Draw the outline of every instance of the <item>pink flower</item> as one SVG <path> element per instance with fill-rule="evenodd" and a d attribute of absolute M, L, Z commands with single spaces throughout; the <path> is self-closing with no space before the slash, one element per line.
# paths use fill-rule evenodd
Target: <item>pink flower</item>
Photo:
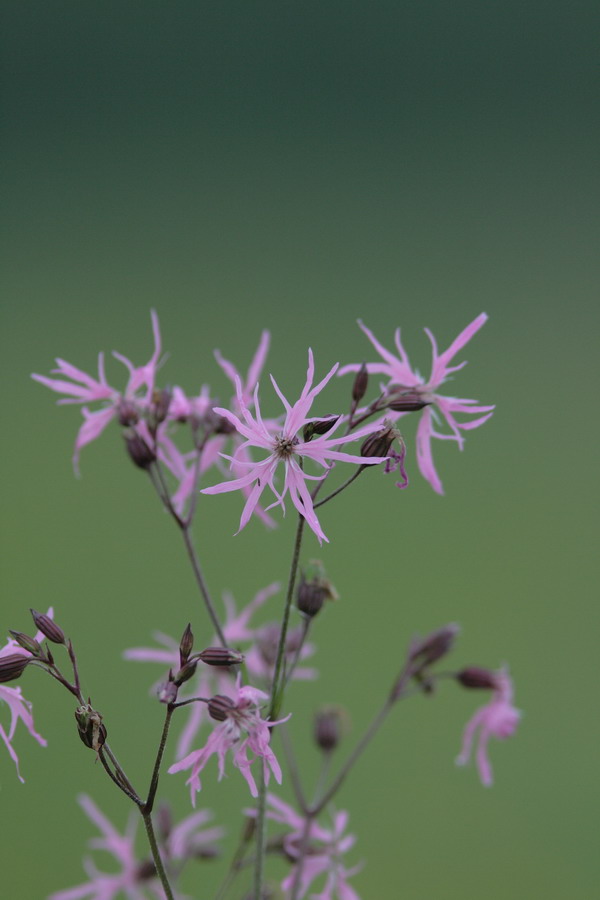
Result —
<path fill-rule="evenodd" d="M 47 746 L 47 741 L 35 731 L 32 713 L 32 703 L 24 698 L 20 687 L 10 687 L 5 684 L 0 684 L 0 700 L 7 704 L 10 711 L 11 720 L 8 733 L 0 723 L 0 737 L 5 744 L 10 755 L 16 766 L 19 779 L 23 784 L 24 780 L 20 773 L 18 756 L 12 744 L 18 721 L 22 721 L 32 737 L 42 746 Z M 0 649 L 0 657 L 12 655 L 32 656 L 29 652 L 23 648 L 13 639 L 9 638 L 5 646 Z M 45 639 L 43 634 L 38 631 L 35 636 L 36 641 L 41 642 Z M 53 617 L 53 610 L 51 606 L 47 612 L 47 616 Z"/>
<path fill-rule="evenodd" d="M 360 865 L 347 870 L 341 858 L 354 846 L 356 839 L 354 835 L 343 835 L 348 823 L 348 812 L 340 811 L 333 817 L 333 828 L 325 829 L 313 820 L 308 835 L 308 851 L 305 856 L 301 868 L 298 898 L 303 898 L 314 881 L 325 873 L 326 882 L 322 893 L 310 895 L 316 900 L 359 900 L 359 896 L 346 880 L 360 870 Z M 284 839 L 284 846 L 288 857 L 296 861 L 300 856 L 304 835 L 305 819 L 291 807 L 272 794 L 268 794 L 267 799 L 270 808 L 266 816 L 290 828 L 291 832 Z M 295 863 L 287 877 L 281 883 L 282 890 L 289 896 L 297 879 L 297 863 Z"/>
<path fill-rule="evenodd" d="M 121 870 L 115 874 L 101 873 L 90 858 L 84 859 L 84 865 L 89 881 L 76 887 L 51 894 L 47 900 L 113 900 L 124 895 L 132 900 L 146 900 L 150 896 L 164 900 L 164 890 L 153 870 L 151 859 L 139 860 L 136 855 L 135 844 L 138 817 L 134 812 L 130 815 L 125 833 L 121 835 L 88 795 L 80 795 L 79 802 L 85 812 L 101 833 L 102 837 L 93 839 L 88 843 L 91 849 L 106 851 L 113 856 Z M 203 845 L 209 847 L 224 835 L 221 828 L 200 829 L 212 816 L 209 810 L 201 810 L 182 821 L 172 829 L 169 825 L 168 835 L 159 835 L 162 839 L 161 854 L 168 870 L 172 861 L 180 863 L 196 855 Z M 177 894 L 178 899 L 183 900 L 182 895 Z"/>
<path fill-rule="evenodd" d="M 381 373 L 390 379 L 386 389 L 397 388 L 410 389 L 411 394 L 418 393 L 433 406 L 423 408 L 417 432 L 417 461 L 422 474 L 438 494 L 443 494 L 442 484 L 434 465 L 431 447 L 431 438 L 456 441 L 462 451 L 464 444 L 463 432 L 479 427 L 492 415 L 495 406 L 479 406 L 475 400 L 450 397 L 436 393 L 438 388 L 454 373 L 466 365 L 466 361 L 454 366 L 449 364 L 487 320 L 488 316 L 482 313 L 466 327 L 443 353 L 439 354 L 436 341 L 429 329 L 425 331 L 432 345 L 432 366 L 429 379 L 425 381 L 416 370 L 411 367 L 408 356 L 401 342 L 399 328 L 395 333 L 395 340 L 398 356 L 389 351 L 377 340 L 372 332 L 359 320 L 359 325 L 383 359 L 382 363 L 368 363 L 367 368 L 370 373 Z M 434 422 L 439 420 L 438 412 L 450 428 L 450 433 L 441 433 L 435 429 Z M 340 375 L 359 370 L 361 365 L 353 364 L 345 366 L 339 371 Z M 457 422 L 455 414 L 481 415 L 469 421 Z M 397 417 L 405 414 L 400 412 Z"/>
<path fill-rule="evenodd" d="M 377 429 L 371 425 L 348 436 L 335 438 L 330 437 L 342 422 L 340 418 L 326 434 L 307 441 L 298 436 L 305 424 L 316 420 L 307 417 L 312 403 L 338 369 L 337 363 L 316 386 L 312 387 L 314 375 L 313 351 L 309 350 L 307 379 L 299 399 L 292 407 L 284 396 L 271 375 L 272 383 L 286 410 L 284 425 L 274 434 L 262 419 L 258 399 L 258 385 L 254 393 L 255 416 L 250 410 L 244 398 L 240 379 L 236 375 L 236 395 L 241 418 L 226 409 L 215 407 L 215 411 L 232 423 L 245 440 L 240 448 L 241 452 L 251 447 L 267 451 L 268 455 L 259 462 L 242 459 L 239 452 L 230 458 L 233 466 L 246 468 L 246 475 L 204 489 L 201 493 L 214 494 L 252 487 L 242 513 L 239 530 L 244 528 L 257 505 L 265 487 L 269 487 L 277 499 L 268 509 L 279 504 L 285 511 L 284 499 L 288 491 L 294 505 L 321 542 L 327 539 L 316 516 L 306 480 L 319 480 L 324 476 L 312 476 L 305 473 L 300 465 L 303 460 L 310 459 L 325 469 L 329 469 L 328 460 L 337 460 L 359 464 L 375 464 L 386 461 L 387 457 L 364 457 L 345 453 L 333 448 L 371 433 Z M 284 485 L 281 494 L 275 486 L 275 476 L 281 462 L 284 466 Z"/>
<path fill-rule="evenodd" d="M 250 686 L 240 686 L 239 675 L 232 695 L 218 695 L 209 700 L 209 714 L 220 723 L 213 731 L 204 747 L 191 753 L 169 768 L 169 774 L 192 768 L 191 776 L 186 783 L 190 785 L 192 804 L 195 804 L 195 794 L 202 788 L 199 775 L 212 755 L 216 754 L 218 759 L 219 781 L 225 773 L 225 756 L 229 750 L 234 750 L 233 761 L 249 785 L 252 796 L 258 796 L 257 787 L 251 771 L 252 760 L 248 759 L 248 750 L 262 759 L 264 776 L 267 784 L 271 771 L 277 782 L 281 783 L 282 773 L 278 762 L 270 746 L 270 729 L 279 722 L 269 722 L 261 718 L 259 704 L 269 699 L 266 693 Z"/>
<path fill-rule="evenodd" d="M 86 405 L 82 407 L 84 422 L 77 435 L 73 460 L 74 466 L 77 472 L 80 449 L 99 436 L 113 418 L 126 410 L 126 415 L 135 419 L 135 415 L 148 409 L 153 392 L 155 377 L 161 350 L 161 343 L 158 316 L 153 310 L 151 315 L 154 338 L 154 351 L 148 363 L 140 367 L 134 367 L 130 360 L 117 352 L 113 352 L 113 356 L 125 365 L 129 372 L 129 378 L 124 392 L 120 393 L 107 383 L 104 367 L 104 354 L 100 353 L 98 359 L 98 379 L 91 376 L 62 359 L 56 358 L 58 367 L 52 373 L 62 377 L 55 379 L 33 373 L 32 378 L 58 393 L 68 395 L 58 401 L 58 404 L 103 402 L 104 406 L 92 412 Z"/>
<path fill-rule="evenodd" d="M 493 782 L 492 770 L 487 751 L 488 742 L 492 736 L 502 740 L 514 735 L 521 713 L 512 705 L 513 691 L 512 682 L 506 670 L 495 673 L 496 684 L 492 700 L 486 705 L 477 710 L 465 727 L 461 752 L 455 761 L 459 765 L 465 765 L 469 761 L 475 732 L 479 727 L 479 735 L 476 753 L 476 761 L 482 785 L 491 786 Z"/>

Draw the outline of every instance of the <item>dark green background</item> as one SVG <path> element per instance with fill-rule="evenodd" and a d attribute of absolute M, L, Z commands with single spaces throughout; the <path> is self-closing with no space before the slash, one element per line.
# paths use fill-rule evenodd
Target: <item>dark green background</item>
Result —
<path fill-rule="evenodd" d="M 319 683 L 294 687 L 289 702 L 305 768 L 315 772 L 306 719 L 323 699 L 348 705 L 357 737 L 381 701 L 411 635 L 456 620 L 464 627 L 455 663 L 510 664 L 524 718 L 513 740 L 492 745 L 496 785 L 482 789 L 474 769 L 454 769 L 461 729 L 479 699 L 446 685 L 436 698 L 405 702 L 338 797 L 359 840 L 350 861 L 367 860 L 355 883 L 363 900 L 406 898 L 589 898 L 597 881 L 597 599 L 592 589 L 598 432 L 591 366 L 597 355 L 598 6 L 590 2 L 259 2 L 215 2 L 2 3 L 4 281 L 3 374 L 3 628 L 28 628 L 27 608 L 51 605 L 80 650 L 86 688 L 105 715 L 112 741 L 139 782 L 148 776 L 161 713 L 146 692 L 158 669 L 121 662 L 122 647 L 145 644 L 152 628 L 178 633 L 190 616 L 200 642 L 209 635 L 177 535 L 123 452 L 116 428 L 82 453 L 82 480 L 74 479 L 69 458 L 79 419 L 77 408 L 55 408 L 53 395 L 28 379 L 31 371 L 47 373 L 57 355 L 91 370 L 98 350 L 120 349 L 140 365 L 150 354 L 149 308 L 158 309 L 169 359 L 163 378 L 193 391 L 206 381 L 225 399 L 228 388 L 211 355 L 215 346 L 245 367 L 264 326 L 274 334 L 268 368 L 293 395 L 303 384 L 307 345 L 314 348 L 319 373 L 336 361 L 360 361 L 369 349 L 354 320 L 361 315 L 385 342 L 400 324 L 413 360 L 427 371 L 429 349 L 421 327 L 430 326 L 443 346 L 483 309 L 491 320 L 463 354 L 471 363 L 456 379 L 456 393 L 498 405 L 492 421 L 469 435 L 464 453 L 438 441 L 434 450 L 447 494 L 438 498 L 410 464 L 411 489 L 401 494 L 375 472 L 322 512 L 331 545 L 320 552 L 343 598 L 317 624 Z M 75 735 L 70 700 L 37 672 L 28 672 L 22 683 L 49 746 L 43 751 L 22 731 L 15 739 L 27 785 L 18 784 L 8 755 L 0 748 L 2 896 L 33 900 L 81 881 L 80 855 L 92 830 L 75 804 L 75 794 L 86 790 L 122 825 L 129 811 Z M 212 590 L 230 587 L 241 602 L 286 572 L 294 528 L 291 514 L 274 535 L 254 523 L 235 539 L 239 497 L 203 499 L 198 533 Z M 235 836 L 248 795 L 237 772 L 217 788 L 212 766 L 200 802 L 220 809 Z M 186 884 L 195 900 L 208 900 L 221 871 L 215 864 Z M 163 782 L 181 814 L 189 808 L 182 775 Z M 343 403 L 345 383 L 337 382 L 323 402 L 329 413 Z M 320 553 L 310 535 L 305 554 Z"/>

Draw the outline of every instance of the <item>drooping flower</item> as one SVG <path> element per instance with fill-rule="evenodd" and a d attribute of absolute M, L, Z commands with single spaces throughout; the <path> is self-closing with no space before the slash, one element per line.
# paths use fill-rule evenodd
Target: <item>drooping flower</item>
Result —
<path fill-rule="evenodd" d="M 493 782 L 492 770 L 488 755 L 488 744 L 491 737 L 505 739 L 513 735 L 518 724 L 521 714 L 513 705 L 513 688 L 511 679 L 506 669 L 493 673 L 494 694 L 491 702 L 477 710 L 465 727 L 461 751 L 456 760 L 457 765 L 464 765 L 468 763 L 475 734 L 479 728 L 479 735 L 475 757 L 481 781 L 484 786 L 491 786 Z"/>
<path fill-rule="evenodd" d="M 58 400 L 58 404 L 91 403 L 99 401 L 103 404 L 100 409 L 91 411 L 87 405 L 82 407 L 84 422 L 77 435 L 73 460 L 75 470 L 78 471 L 79 454 L 83 446 L 96 439 L 114 418 L 120 417 L 134 426 L 138 415 L 142 414 L 150 407 L 161 350 L 161 341 L 158 316 L 153 310 L 151 316 L 154 339 L 154 350 L 147 364 L 135 368 L 128 358 L 115 351 L 112 355 L 128 369 L 129 377 L 124 391 L 120 392 L 109 385 L 106 379 L 104 364 L 104 354 L 100 353 L 98 359 L 98 378 L 93 377 L 60 358 L 56 358 L 57 366 L 51 373 L 60 377 L 55 379 L 33 373 L 32 378 L 58 393 L 66 396 Z"/>
<path fill-rule="evenodd" d="M 226 409 L 215 407 L 215 411 L 231 422 L 245 439 L 239 449 L 243 451 L 251 447 L 266 451 L 268 455 L 260 461 L 242 460 L 239 452 L 231 458 L 232 465 L 246 469 L 246 475 L 204 489 L 201 493 L 214 494 L 252 487 L 242 513 L 239 531 L 245 527 L 266 487 L 270 488 L 277 500 L 266 509 L 279 505 L 285 510 L 284 498 L 288 492 L 294 505 L 321 542 L 326 539 L 314 510 L 313 502 L 305 480 L 320 480 L 323 476 L 309 475 L 302 470 L 302 461 L 309 458 L 327 471 L 330 467 L 330 461 L 342 461 L 364 465 L 385 462 L 387 457 L 364 457 L 345 453 L 336 449 L 340 445 L 372 433 L 377 428 L 370 425 L 344 437 L 331 437 L 342 422 L 341 418 L 331 417 L 332 427 L 324 434 L 307 441 L 300 434 L 305 424 L 317 420 L 307 416 L 314 400 L 337 371 L 338 364 L 313 388 L 314 362 L 312 351 L 309 350 L 306 382 L 299 399 L 291 406 L 271 375 L 271 381 L 287 412 L 283 425 L 275 434 L 262 419 L 258 397 L 258 384 L 254 392 L 254 415 L 244 399 L 242 384 L 238 376 L 235 377 L 237 402 L 241 417 Z M 284 464 L 284 483 L 281 492 L 275 487 L 275 479 L 280 463 Z"/>
<path fill-rule="evenodd" d="M 326 878 L 324 889 L 318 894 L 310 894 L 316 900 L 360 900 L 359 896 L 348 883 L 348 879 L 360 871 L 361 865 L 348 869 L 343 865 L 343 856 L 355 845 L 356 839 L 352 834 L 344 835 L 349 817 L 347 812 L 341 810 L 333 816 L 333 828 L 326 829 L 313 820 L 307 834 L 305 830 L 306 820 L 289 805 L 269 792 L 267 796 L 269 818 L 287 827 L 290 831 L 284 838 L 284 847 L 286 854 L 294 863 L 291 870 L 281 884 L 286 897 L 290 896 L 295 884 L 299 881 L 297 897 L 302 900 L 315 880 L 324 874 Z M 305 841 L 307 849 L 298 874 L 299 861 Z M 255 811 L 248 811 L 250 815 L 255 815 Z"/>
<path fill-rule="evenodd" d="M 138 859 L 135 849 L 135 837 L 139 818 L 134 812 L 130 815 L 125 832 L 121 834 L 87 795 L 80 795 L 78 800 L 85 813 L 97 827 L 102 836 L 89 841 L 89 849 L 105 851 L 112 855 L 121 870 L 115 874 L 105 874 L 98 869 L 91 858 L 84 858 L 84 867 L 89 880 L 73 888 L 56 892 L 49 896 L 47 900 L 114 900 L 124 895 L 131 900 L 148 900 L 149 896 L 163 900 L 164 892 L 151 859 Z M 168 834 L 159 834 L 161 855 L 168 871 L 174 861 L 180 869 L 181 863 L 200 854 L 203 846 L 212 847 L 224 835 L 221 828 L 202 828 L 213 815 L 207 810 L 201 810 L 178 823 L 174 828 L 169 825 Z M 181 894 L 177 894 L 178 900 L 185 900 Z"/>
<path fill-rule="evenodd" d="M 492 414 L 495 407 L 478 405 L 476 400 L 455 398 L 437 393 L 438 389 L 451 374 L 466 366 L 466 361 L 456 365 L 450 365 L 455 356 L 487 321 L 488 316 L 483 312 L 465 328 L 443 353 L 438 353 L 437 342 L 429 329 L 424 329 L 432 345 L 432 365 L 429 379 L 425 380 L 411 364 L 401 341 L 399 327 L 395 333 L 397 356 L 381 344 L 370 330 L 359 319 L 359 325 L 384 361 L 366 364 L 368 372 L 381 374 L 390 378 L 384 389 L 391 394 L 400 394 L 404 391 L 409 391 L 411 396 L 416 394 L 429 404 L 421 410 L 417 434 L 417 460 L 421 473 L 437 493 L 443 494 L 443 486 L 434 465 L 431 446 L 432 438 L 456 441 L 462 451 L 465 439 L 462 432 L 475 429 L 484 423 Z M 339 371 L 339 375 L 360 370 L 359 363 L 343 366 Z M 442 433 L 434 428 L 441 416 L 451 431 Z M 457 414 L 477 415 L 475 419 L 459 422 L 456 418 Z M 396 413 L 397 419 L 406 413 Z"/>
<path fill-rule="evenodd" d="M 0 723 L 0 736 L 16 766 L 19 780 L 23 783 L 24 779 L 20 773 L 18 756 L 13 746 L 13 741 L 18 721 L 22 721 L 32 737 L 44 748 L 47 744 L 45 739 L 37 733 L 34 727 L 32 712 L 32 703 L 24 698 L 20 687 L 10 687 L 6 684 L 0 684 L 0 702 L 6 703 L 10 711 L 11 721 L 7 732 Z M 11 656 L 31 657 L 33 655 L 19 645 L 13 638 L 9 638 L 5 646 L 0 649 L 0 658 Z M 45 639 L 43 634 L 39 631 L 35 635 L 34 640 L 40 643 Z M 52 619 L 53 611 L 51 606 L 46 613 Z"/>
<path fill-rule="evenodd" d="M 204 747 L 191 753 L 169 768 L 170 773 L 193 769 L 187 782 L 190 786 L 192 802 L 194 806 L 196 793 L 201 789 L 200 773 L 212 755 L 216 754 L 218 761 L 219 781 L 225 775 L 225 758 L 228 751 L 234 749 L 233 762 L 248 783 L 252 796 L 258 796 L 257 786 L 250 768 L 254 760 L 248 758 L 248 750 L 262 760 L 264 777 L 267 784 L 271 771 L 280 785 L 282 777 L 281 768 L 270 746 L 270 728 L 286 719 L 272 722 L 261 719 L 260 704 L 269 700 L 268 694 L 248 685 L 242 687 L 239 675 L 235 687 L 227 694 L 214 696 L 208 703 L 209 715 L 220 723 L 213 731 Z"/>

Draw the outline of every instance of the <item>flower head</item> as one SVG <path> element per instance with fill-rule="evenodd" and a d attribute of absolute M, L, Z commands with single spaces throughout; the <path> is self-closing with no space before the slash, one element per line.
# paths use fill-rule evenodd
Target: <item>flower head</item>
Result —
<path fill-rule="evenodd" d="M 464 729 L 462 749 L 456 760 L 457 765 L 465 765 L 469 761 L 475 733 L 479 728 L 479 735 L 476 753 L 476 761 L 482 785 L 491 786 L 493 782 L 492 770 L 487 749 L 490 738 L 506 739 L 514 734 L 521 714 L 512 704 L 513 692 L 512 682 L 506 670 L 493 673 L 494 694 L 490 703 L 478 709 Z"/>
<path fill-rule="evenodd" d="M 299 878 L 298 899 L 305 897 L 311 885 L 323 873 L 326 877 L 324 889 L 318 894 L 310 894 L 316 900 L 359 900 L 358 895 L 348 883 L 348 879 L 360 870 L 361 865 L 348 869 L 343 865 L 343 856 L 355 845 L 356 837 L 351 834 L 344 834 L 348 823 L 348 812 L 340 811 L 333 816 L 333 828 L 326 829 L 313 820 L 310 825 L 308 835 L 305 834 L 305 819 L 287 804 L 272 794 L 267 794 L 268 809 L 267 817 L 285 826 L 291 830 L 284 838 L 284 848 L 288 857 L 294 863 L 288 875 L 280 884 L 287 897 Z M 305 855 L 299 876 L 296 861 L 300 858 L 304 841 L 308 841 L 308 851 Z"/>
<path fill-rule="evenodd" d="M 73 460 L 75 470 L 78 471 L 79 454 L 83 446 L 96 439 L 113 419 L 120 416 L 131 424 L 136 423 L 138 414 L 147 410 L 151 402 L 161 350 L 161 341 L 158 316 L 153 310 L 151 315 L 154 338 L 154 350 L 147 364 L 135 368 L 128 358 L 114 351 L 113 356 L 127 367 L 129 377 L 124 391 L 120 392 L 109 385 L 106 379 L 104 364 L 104 354 L 100 353 L 98 359 L 98 378 L 93 377 L 60 358 L 56 359 L 57 367 L 51 373 L 60 377 L 55 379 L 33 373 L 32 378 L 60 394 L 67 395 L 58 400 L 58 404 L 102 402 L 102 407 L 91 412 L 87 405 L 82 407 L 84 421 L 77 435 Z"/>
<path fill-rule="evenodd" d="M 87 795 L 80 795 L 79 802 L 84 811 L 103 836 L 92 839 L 89 843 L 90 849 L 106 851 L 113 856 L 121 870 L 115 874 L 106 874 L 98 870 L 91 858 L 84 859 L 84 867 L 90 880 L 73 888 L 51 894 L 47 900 L 114 900 L 124 895 L 133 900 L 146 900 L 150 896 L 159 899 L 165 897 L 151 859 L 138 859 L 135 850 L 135 840 L 138 818 L 135 814 L 130 815 L 124 835 L 120 833 Z M 207 810 L 201 810 L 188 817 L 173 827 L 169 826 L 166 833 L 160 835 L 161 853 L 168 871 L 175 862 L 179 870 L 181 862 L 199 854 L 203 846 L 210 847 L 224 835 L 221 828 L 202 828 L 213 815 Z M 179 900 L 183 900 L 182 895 L 178 894 Z"/>
<path fill-rule="evenodd" d="M 428 405 L 423 408 L 417 432 L 417 461 L 422 475 L 439 494 L 443 494 L 442 483 L 434 465 L 431 447 L 431 438 L 456 441 L 461 450 L 465 444 L 463 432 L 479 427 L 491 416 L 495 406 L 479 406 L 475 400 L 450 397 L 437 393 L 438 389 L 452 374 L 466 366 L 466 361 L 456 365 L 450 364 L 456 355 L 485 323 L 488 317 L 483 312 L 465 328 L 443 353 L 439 354 L 436 340 L 429 329 L 424 329 L 432 345 L 432 365 L 429 379 L 425 380 L 411 365 L 407 354 L 401 342 L 400 329 L 395 332 L 397 356 L 381 344 L 370 330 L 359 319 L 359 325 L 384 361 L 367 364 L 367 372 L 383 374 L 390 379 L 385 388 L 386 392 L 395 396 L 407 390 L 413 399 L 421 398 Z M 339 375 L 360 370 L 361 366 L 356 363 L 340 368 Z M 450 432 L 438 432 L 434 426 L 441 417 L 446 423 Z M 455 419 L 457 414 L 477 415 L 476 419 L 460 422 Z M 406 414 L 401 412 L 396 417 Z"/>
<path fill-rule="evenodd" d="M 210 715 L 219 722 L 204 747 L 191 753 L 169 768 L 170 774 L 191 768 L 192 772 L 187 782 L 190 786 L 193 805 L 196 793 L 202 788 L 199 775 L 212 755 L 216 754 L 218 759 L 219 781 L 225 773 L 225 758 L 228 751 L 234 749 L 233 762 L 248 783 L 252 796 L 258 796 L 257 786 L 251 771 L 252 759 L 248 759 L 248 751 L 262 759 L 264 776 L 267 784 L 271 771 L 277 782 L 281 783 L 282 773 L 278 762 L 270 746 L 270 729 L 279 722 L 270 722 L 261 718 L 259 704 L 268 700 L 267 693 L 250 686 L 242 686 L 239 675 L 234 690 L 228 694 L 213 696 L 208 705 Z"/>
<path fill-rule="evenodd" d="M 293 503 L 320 541 L 327 541 L 313 508 L 313 502 L 306 483 L 307 479 L 319 480 L 324 476 L 310 476 L 302 470 L 302 461 L 309 458 L 326 470 L 330 467 L 329 461 L 343 461 L 363 465 L 384 462 L 387 457 L 365 457 L 348 454 L 335 449 L 340 445 L 372 433 L 375 427 L 369 426 L 345 437 L 331 437 L 342 422 L 341 418 L 332 417 L 332 427 L 324 434 L 307 441 L 300 435 L 304 426 L 315 420 L 307 416 L 314 400 L 338 369 L 337 363 L 317 385 L 313 387 L 314 363 L 312 351 L 308 351 L 309 358 L 306 382 L 299 399 L 291 406 L 271 375 L 273 386 L 284 406 L 286 414 L 283 426 L 274 433 L 261 416 L 257 385 L 254 392 L 254 415 L 246 402 L 240 378 L 235 375 L 237 405 L 240 412 L 239 416 L 227 409 L 215 408 L 215 411 L 232 423 L 245 440 L 231 460 L 233 467 L 243 467 L 247 472 L 240 477 L 203 489 L 203 493 L 214 494 L 252 487 L 241 516 L 240 529 L 244 528 L 257 505 L 264 489 L 268 486 L 277 499 L 268 509 L 279 504 L 285 511 L 284 497 L 289 493 Z M 243 452 L 252 447 L 267 451 L 268 455 L 259 462 L 243 459 L 239 451 Z M 275 487 L 275 477 L 281 463 L 284 468 L 284 483 L 281 492 Z"/>

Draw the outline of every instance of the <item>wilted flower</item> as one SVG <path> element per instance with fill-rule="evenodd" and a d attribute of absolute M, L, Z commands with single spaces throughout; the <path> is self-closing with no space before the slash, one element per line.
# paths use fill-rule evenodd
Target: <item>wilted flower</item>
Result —
<path fill-rule="evenodd" d="M 450 362 L 489 318 L 483 312 L 466 327 L 443 353 L 439 354 L 436 341 L 429 329 L 425 331 L 432 345 L 432 366 L 430 376 L 427 382 L 412 366 L 400 340 L 400 329 L 396 329 L 395 340 L 398 356 L 389 351 L 377 340 L 372 332 L 359 320 L 360 326 L 384 361 L 380 363 L 370 363 L 366 366 L 369 372 L 383 374 L 390 379 L 385 389 L 391 395 L 393 405 L 399 392 L 408 391 L 415 402 L 420 396 L 428 405 L 422 411 L 417 433 L 417 459 L 420 471 L 438 493 L 443 494 L 442 484 L 434 465 L 431 448 L 431 438 L 455 440 L 461 450 L 465 444 L 462 432 L 479 427 L 492 415 L 495 406 L 479 406 L 475 400 L 449 397 L 437 393 L 438 388 L 454 373 L 465 366 L 466 362 L 451 367 Z M 450 429 L 450 433 L 441 433 L 435 430 L 434 421 L 439 420 L 439 413 Z M 359 363 L 343 366 L 339 371 L 339 375 L 360 370 Z M 477 418 L 464 422 L 457 422 L 456 414 L 478 414 Z"/>
<path fill-rule="evenodd" d="M 491 737 L 502 739 L 513 736 L 522 713 L 512 705 L 513 691 L 512 683 L 506 669 L 494 673 L 494 694 L 490 703 L 478 709 L 464 729 L 462 749 L 456 760 L 457 764 L 464 765 L 469 761 L 473 741 L 476 730 L 480 729 L 476 753 L 476 761 L 482 785 L 489 786 L 493 783 L 492 770 L 487 751 L 488 742 Z"/>
<path fill-rule="evenodd" d="M 251 771 L 252 760 L 248 759 L 248 749 L 262 760 L 265 781 L 268 783 L 271 770 L 277 782 L 281 783 L 282 773 L 278 762 L 270 746 L 270 729 L 279 722 L 270 722 L 261 718 L 259 705 L 269 699 L 267 693 L 247 685 L 242 687 L 239 675 L 235 687 L 229 694 L 213 697 L 209 703 L 211 714 L 219 723 L 213 731 L 204 747 L 191 753 L 168 769 L 171 774 L 192 768 L 192 773 L 187 782 L 190 786 L 193 805 L 196 793 L 202 788 L 199 775 L 212 755 L 216 754 L 218 759 L 219 781 L 225 773 L 225 755 L 230 750 L 234 750 L 233 761 L 246 780 L 254 797 L 258 795 L 256 783 Z"/>
<path fill-rule="evenodd" d="M 375 464 L 385 461 L 386 457 L 367 458 L 342 452 L 334 448 L 340 445 L 365 436 L 374 430 L 374 426 L 368 426 L 350 435 L 334 438 L 332 434 L 342 422 L 341 417 L 326 434 L 305 442 L 300 436 L 305 425 L 314 420 L 306 416 L 314 400 L 338 369 L 337 363 L 316 386 L 312 387 L 314 375 L 314 363 L 312 351 L 308 351 L 309 358 L 306 382 L 298 401 L 291 406 L 271 375 L 272 383 L 286 410 L 285 422 L 277 433 L 272 433 L 261 417 L 257 386 L 254 392 L 254 416 L 245 400 L 240 379 L 236 376 L 236 395 L 241 418 L 226 409 L 215 408 L 215 412 L 225 417 L 246 440 L 239 449 L 244 451 L 252 446 L 269 452 L 259 463 L 241 459 L 239 453 L 230 458 L 233 466 L 246 468 L 246 475 L 204 489 L 201 493 L 214 494 L 252 487 L 241 516 L 240 531 L 247 523 L 267 485 L 277 499 L 267 510 L 279 504 L 285 511 L 284 497 L 289 493 L 293 503 L 320 541 L 327 540 L 315 513 L 306 480 L 321 480 L 322 476 L 310 476 L 302 470 L 303 459 L 311 459 L 326 470 L 330 467 L 328 461 L 342 461 L 360 464 Z M 275 486 L 275 476 L 281 462 L 284 466 L 284 484 L 281 493 Z"/>

